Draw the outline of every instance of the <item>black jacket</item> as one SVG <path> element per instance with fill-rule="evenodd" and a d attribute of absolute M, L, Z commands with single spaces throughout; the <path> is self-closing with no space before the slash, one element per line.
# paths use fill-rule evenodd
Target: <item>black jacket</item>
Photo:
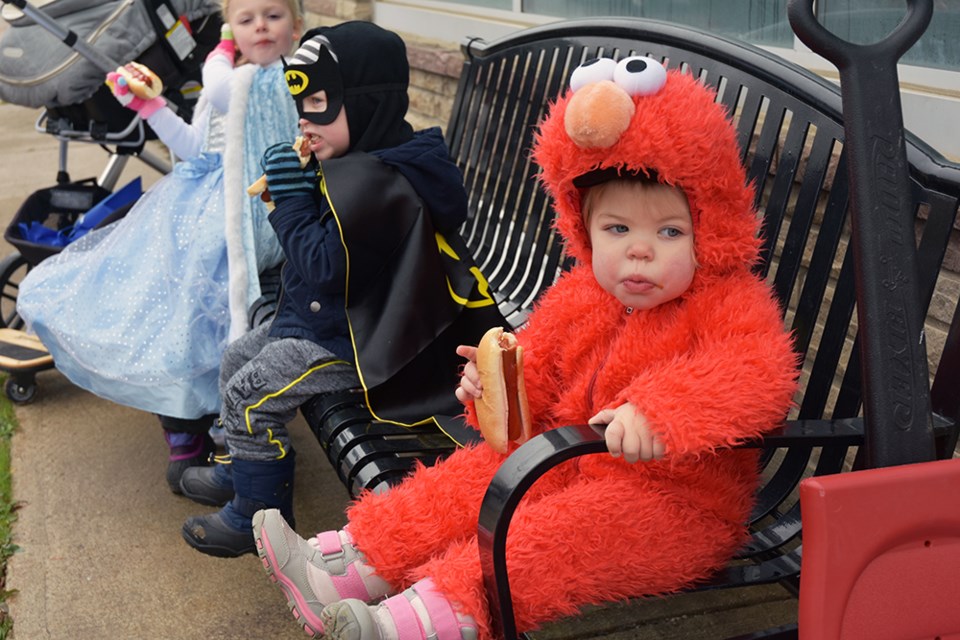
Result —
<path fill-rule="evenodd" d="M 438 128 L 418 132 L 408 143 L 369 153 L 354 152 L 321 163 L 319 198 L 297 197 L 283 201 L 269 216 L 286 254 L 281 295 L 270 335 L 309 339 L 356 365 L 365 389 L 380 388 L 384 407 L 396 405 L 404 420 L 459 409 L 453 396 L 457 376 L 456 343 L 475 344 L 486 328 L 503 321 L 456 230 L 466 219 L 467 201 L 460 171 L 451 160 Z M 430 385 L 445 397 L 418 403 L 417 396 L 428 397 Z M 439 380 L 435 385 L 423 384 L 423 376 Z M 399 378 L 406 379 L 398 385 L 383 384 Z"/>

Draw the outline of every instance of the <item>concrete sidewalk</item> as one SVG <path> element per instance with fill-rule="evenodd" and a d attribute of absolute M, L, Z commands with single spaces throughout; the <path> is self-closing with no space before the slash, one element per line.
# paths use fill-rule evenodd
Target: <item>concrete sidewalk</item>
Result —
<path fill-rule="evenodd" d="M 167 451 L 156 417 L 102 400 L 73 386 L 54 369 L 39 375 L 36 402 L 15 409 L 20 425 L 13 439 L 14 498 L 21 504 L 13 538 L 21 548 L 8 565 L 7 588 L 19 591 L 8 600 L 18 640 L 85 640 L 157 638 L 172 640 L 236 638 L 294 639 L 303 637 L 286 608 L 282 593 L 267 578 L 256 556 L 228 559 L 208 558 L 185 545 L 179 530 L 186 517 L 212 510 L 171 494 L 164 479 Z M 576 620 L 556 623 L 536 635 L 537 640 L 582 638 L 688 640 L 722 638 L 779 625 L 796 619 L 796 601 L 775 586 L 734 592 L 706 592 L 594 610 Z M 0 173 L 7 188 L 0 193 L 0 225 L 4 229 L 24 199 L 35 190 L 55 184 L 58 145 L 52 137 L 32 130 L 38 112 L 0 103 Z M 298 453 L 295 504 L 300 535 L 343 526 L 347 495 L 310 431 L 300 418 L 290 427 Z M 68 167 L 74 179 L 97 176 L 108 158 L 98 146 L 72 144 Z M 147 185 L 159 175 L 133 160 L 122 181 L 142 172 Z M 15 250 L 4 242 L 0 257 Z"/>

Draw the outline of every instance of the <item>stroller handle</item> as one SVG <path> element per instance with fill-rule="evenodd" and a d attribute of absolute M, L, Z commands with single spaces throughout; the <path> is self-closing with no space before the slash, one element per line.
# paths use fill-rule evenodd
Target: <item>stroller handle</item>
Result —
<path fill-rule="evenodd" d="M 81 55 L 105 73 L 112 71 L 120 66 L 118 62 L 91 47 L 73 31 L 65 28 L 25 0 L 0 0 L 4 4 L 11 4 L 21 11 L 26 16 L 44 28 L 66 45 Z"/>

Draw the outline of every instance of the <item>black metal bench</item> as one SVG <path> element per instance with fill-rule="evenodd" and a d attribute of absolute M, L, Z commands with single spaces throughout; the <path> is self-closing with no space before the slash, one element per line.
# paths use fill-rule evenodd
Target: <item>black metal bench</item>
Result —
<path fill-rule="evenodd" d="M 533 302 L 565 266 L 562 248 L 551 227 L 550 204 L 538 186 L 529 153 L 535 127 L 550 100 L 562 92 L 572 70 L 587 57 L 645 54 L 697 75 L 718 91 L 718 98 L 734 116 L 747 172 L 758 188 L 758 209 L 764 217 L 765 246 L 759 272 L 769 279 L 786 309 L 785 320 L 805 361 L 796 410 L 778 432 L 750 445 L 764 448 L 765 472 L 752 522 L 753 537 L 734 562 L 705 588 L 781 582 L 796 589 L 800 565 L 800 517 L 796 486 L 805 476 L 839 472 L 862 464 L 864 429 L 853 251 L 848 251 L 850 194 L 840 95 L 836 87 L 799 67 L 754 47 L 669 23 L 626 19 L 575 20 L 529 29 L 489 44 L 475 39 L 463 44 L 464 63 L 446 136 L 452 153 L 463 171 L 470 199 L 470 217 L 461 232 L 511 324 L 521 326 Z M 410 429 L 374 422 L 355 393 L 316 398 L 302 409 L 308 423 L 352 496 L 365 489 L 380 491 L 403 479 L 417 459 L 429 464 L 456 447 L 442 432 L 429 426 Z M 572 456 L 605 450 L 593 427 L 573 426 L 542 435 L 509 460 L 498 478 L 508 483 L 491 492 L 481 511 L 481 549 L 493 609 L 501 611 L 505 637 L 515 636 L 503 555 L 509 518 L 520 497 L 545 467 Z M 960 202 L 960 168 L 907 133 L 911 193 L 919 234 L 919 298 L 925 311 L 933 298 Z M 956 446 L 960 375 L 960 312 L 957 308 L 931 391 L 939 457 L 951 456 Z M 531 475 L 518 474 L 518 468 L 534 468 Z"/>
<path fill-rule="evenodd" d="M 797 409 L 777 432 L 747 446 L 764 447 L 765 472 L 752 519 L 752 539 L 727 568 L 701 587 L 719 588 L 780 582 L 796 590 L 799 584 L 801 524 L 797 486 L 805 476 L 835 473 L 863 466 L 865 429 L 861 406 L 861 348 L 855 318 L 854 254 L 849 250 L 849 189 L 840 94 L 835 86 L 759 49 L 701 32 L 662 23 L 621 19 L 580 21 L 534 29 L 488 45 L 476 42 L 465 47 L 465 64 L 460 97 L 452 120 L 468 133 L 451 135 L 451 144 L 475 184 L 499 184 L 484 173 L 490 163 L 483 146 L 509 150 L 511 139 L 529 143 L 529 121 L 516 113 L 537 112 L 579 62 L 594 55 L 648 55 L 693 73 L 714 87 L 735 117 L 749 175 L 758 187 L 758 210 L 763 214 L 766 243 L 760 272 L 768 277 L 787 309 L 785 321 L 795 334 L 798 351 L 804 356 L 805 372 Z M 562 428 L 539 436 L 510 457 L 493 482 L 482 507 L 479 527 L 481 555 L 491 608 L 506 639 L 516 636 L 506 572 L 505 549 L 509 518 L 525 491 L 551 466 L 576 456 L 607 451 L 598 428 L 581 425 Z M 932 299 L 960 202 L 960 169 L 907 133 L 911 196 L 921 230 L 919 245 L 919 298 L 925 311 Z M 951 457 L 956 447 L 960 394 L 960 310 L 958 306 L 933 380 L 931 399 L 938 457 Z M 489 127 L 486 114 L 500 114 L 507 132 L 466 155 L 458 146 L 465 137 L 471 143 Z M 498 188 L 482 188 L 483 202 L 521 202 L 520 216 L 537 195 L 503 188 L 504 200 L 497 200 Z M 753 637 L 793 637 L 795 627 Z M 473 228 L 490 228 L 484 219 Z"/>

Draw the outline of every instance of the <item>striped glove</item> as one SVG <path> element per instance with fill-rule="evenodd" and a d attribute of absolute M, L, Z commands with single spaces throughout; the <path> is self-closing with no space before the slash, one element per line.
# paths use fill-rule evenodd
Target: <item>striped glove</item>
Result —
<path fill-rule="evenodd" d="M 316 169 L 309 163 L 301 168 L 301 159 L 297 151 L 288 143 L 280 143 L 270 147 L 265 151 L 261 163 L 267 180 L 268 190 L 273 201 L 278 205 L 285 199 L 292 197 L 312 194 L 316 188 L 317 182 Z"/>

